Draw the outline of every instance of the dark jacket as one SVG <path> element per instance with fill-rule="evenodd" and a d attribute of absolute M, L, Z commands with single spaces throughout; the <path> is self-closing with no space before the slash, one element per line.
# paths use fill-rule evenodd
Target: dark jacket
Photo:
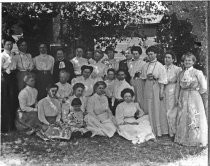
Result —
<path fill-rule="evenodd" d="M 124 70 L 126 75 L 125 81 L 126 80 L 129 84 L 131 79 L 131 78 L 130 74 L 128 70 L 129 70 L 127 64 L 127 59 L 120 61 L 119 64 L 119 68 L 120 70 Z"/>
<path fill-rule="evenodd" d="M 65 70 L 70 73 L 70 77 L 68 82 L 71 83 L 71 80 L 76 77 L 75 76 L 73 65 L 69 60 L 63 59 L 65 60 L 60 61 L 56 61 L 54 64 L 53 73 L 53 78 L 55 83 L 59 82 L 59 73 L 61 70 Z M 59 68 L 59 66 L 60 62 L 64 62 L 65 66 L 64 68 Z"/>

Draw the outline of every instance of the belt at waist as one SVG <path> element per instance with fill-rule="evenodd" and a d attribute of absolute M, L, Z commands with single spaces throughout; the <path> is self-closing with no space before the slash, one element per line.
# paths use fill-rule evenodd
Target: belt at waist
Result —
<path fill-rule="evenodd" d="M 181 90 L 188 91 L 198 91 L 200 89 L 192 88 L 181 88 Z"/>
<path fill-rule="evenodd" d="M 51 71 L 49 70 L 39 70 L 37 71 L 43 74 L 51 74 Z"/>

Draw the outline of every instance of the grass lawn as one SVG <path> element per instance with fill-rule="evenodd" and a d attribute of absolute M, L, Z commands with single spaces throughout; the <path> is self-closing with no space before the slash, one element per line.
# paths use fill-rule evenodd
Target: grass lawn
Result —
<path fill-rule="evenodd" d="M 207 166 L 207 149 L 181 146 L 172 142 L 169 138 L 160 138 L 155 142 L 149 141 L 139 145 L 135 145 L 116 134 L 113 138 L 109 138 L 98 136 L 91 138 L 73 138 L 69 141 L 64 141 L 58 140 L 51 142 L 45 142 L 35 136 L 29 136 L 23 133 L 18 132 L 14 132 L 7 134 L 1 134 L 1 147 L 0 166 L 13 165 L 21 166 L 26 165 L 30 166 L 37 165 L 44 165 L 48 166 L 55 165 L 74 165 L 81 166 L 85 165 L 114 166 Z"/>

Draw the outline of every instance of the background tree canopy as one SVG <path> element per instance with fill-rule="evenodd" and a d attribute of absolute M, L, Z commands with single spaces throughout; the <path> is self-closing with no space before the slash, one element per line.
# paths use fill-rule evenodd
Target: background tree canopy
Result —
<path fill-rule="evenodd" d="M 206 33 L 206 12 L 207 2 L 193 2 L 189 1 L 181 2 L 158 2 L 152 1 L 148 2 L 134 1 L 125 2 L 119 2 L 47 2 L 25 3 L 2 3 L 3 31 L 7 27 L 11 26 L 18 21 L 21 20 L 21 24 L 23 29 L 23 36 L 32 42 L 31 47 L 36 43 L 44 40 L 48 43 L 52 42 L 52 37 L 46 35 L 53 32 L 49 26 L 53 17 L 60 15 L 61 26 L 59 38 L 61 43 L 72 44 L 77 39 L 81 41 L 80 44 L 86 47 L 94 47 L 94 38 L 96 42 L 102 42 L 102 37 L 109 37 L 105 45 L 115 44 L 116 39 L 122 38 L 127 35 L 128 35 L 126 30 L 128 26 L 135 25 L 139 26 L 146 23 L 151 23 L 159 15 L 164 15 L 164 16 L 157 30 L 157 41 L 163 50 L 172 49 L 178 54 L 178 63 L 180 63 L 180 58 L 183 53 L 189 51 L 194 51 L 202 67 L 205 67 L 205 62 L 207 42 Z M 194 40 L 198 40 L 202 43 L 202 47 L 195 50 L 194 44 Z M 198 49 L 202 50 L 199 53 Z"/>

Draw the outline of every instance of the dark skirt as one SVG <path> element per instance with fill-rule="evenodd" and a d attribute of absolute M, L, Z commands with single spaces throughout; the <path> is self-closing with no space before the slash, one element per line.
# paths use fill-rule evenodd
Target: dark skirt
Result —
<path fill-rule="evenodd" d="M 1 132 L 8 132 L 15 129 L 14 120 L 15 122 L 16 111 L 18 107 L 18 99 L 17 86 L 16 73 L 14 72 L 10 73 L 12 74 L 2 73 L 1 82 Z"/>
<path fill-rule="evenodd" d="M 38 91 L 38 95 L 37 99 L 38 101 L 42 99 L 47 96 L 47 92 L 46 89 L 49 84 L 53 83 L 52 73 L 51 75 L 50 71 L 42 72 L 44 71 L 36 71 L 36 87 Z"/>

